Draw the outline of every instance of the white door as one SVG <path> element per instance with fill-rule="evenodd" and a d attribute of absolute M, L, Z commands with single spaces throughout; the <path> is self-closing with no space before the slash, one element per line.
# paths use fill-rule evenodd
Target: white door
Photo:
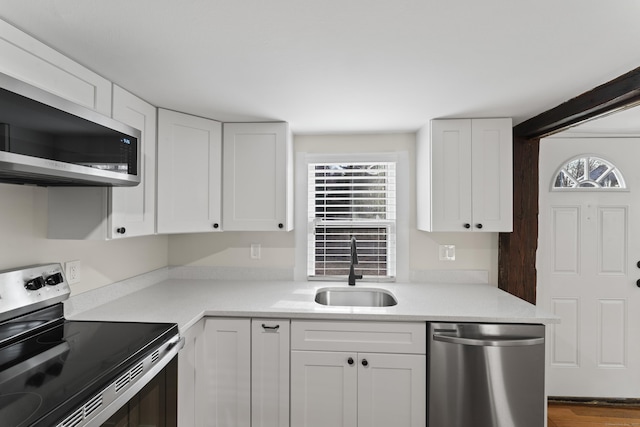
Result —
<path fill-rule="evenodd" d="M 635 285 L 640 276 L 639 260 L 640 181 L 637 176 L 637 160 L 640 156 L 640 139 L 604 138 L 578 139 L 546 138 L 540 144 L 540 194 L 537 304 L 561 317 L 561 323 L 547 328 L 547 391 L 549 396 L 573 396 L 615 398 L 640 398 L 640 341 L 637 335 L 640 330 L 640 289 Z M 617 167 L 628 189 L 594 188 L 553 190 L 552 186 L 559 168 L 575 157 L 589 159 L 600 158 Z M 592 163 L 588 179 L 593 179 L 608 166 Z M 585 177 L 581 172 L 573 171 L 573 175 Z"/>

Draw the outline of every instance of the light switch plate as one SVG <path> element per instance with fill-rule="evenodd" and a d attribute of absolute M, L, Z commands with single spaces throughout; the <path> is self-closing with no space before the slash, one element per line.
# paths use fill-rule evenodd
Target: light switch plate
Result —
<path fill-rule="evenodd" d="M 439 245 L 439 260 L 442 261 L 455 261 L 455 245 Z"/>
<path fill-rule="evenodd" d="M 261 245 L 259 244 L 251 244 L 251 259 L 260 259 L 261 257 Z"/>

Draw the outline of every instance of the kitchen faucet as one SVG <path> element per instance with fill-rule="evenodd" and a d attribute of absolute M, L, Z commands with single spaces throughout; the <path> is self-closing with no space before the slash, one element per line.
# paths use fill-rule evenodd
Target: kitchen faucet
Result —
<path fill-rule="evenodd" d="M 348 279 L 348 286 L 355 286 L 356 279 L 363 279 L 363 274 L 356 275 L 354 269 L 354 265 L 358 263 L 358 259 L 356 242 L 356 238 L 352 236 L 351 241 L 351 254 L 350 269 Z"/>

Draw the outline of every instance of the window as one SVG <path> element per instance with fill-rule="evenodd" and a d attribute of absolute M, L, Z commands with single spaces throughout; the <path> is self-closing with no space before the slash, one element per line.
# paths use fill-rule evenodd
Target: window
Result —
<path fill-rule="evenodd" d="M 561 167 L 554 178 L 553 186 L 553 190 L 568 189 L 622 189 L 626 188 L 624 180 L 620 171 L 611 163 L 601 158 L 593 156 L 582 155 L 571 160 Z"/>
<path fill-rule="evenodd" d="M 368 162 L 328 163 L 308 163 L 308 259 L 307 276 L 318 278 L 335 278 L 349 275 L 351 256 L 351 239 L 355 236 L 359 263 L 355 266 L 357 274 L 363 274 L 364 278 L 381 280 L 395 278 L 396 216 L 396 162 Z"/>

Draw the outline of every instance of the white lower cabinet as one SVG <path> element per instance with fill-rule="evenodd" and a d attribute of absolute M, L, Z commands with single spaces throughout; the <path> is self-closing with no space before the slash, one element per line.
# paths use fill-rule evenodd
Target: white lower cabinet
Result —
<path fill-rule="evenodd" d="M 291 426 L 318 427 L 330 426 L 341 427 L 367 427 L 380 426 L 417 427 L 426 425 L 426 356 L 376 353 L 355 353 L 308 351 L 292 351 L 291 360 Z"/>
<path fill-rule="evenodd" d="M 308 320 L 228 318 L 208 317 L 191 327 L 185 335 L 185 346 L 180 352 L 178 362 L 178 427 L 373 427 L 377 426 L 422 427 L 426 426 L 426 324 L 407 322 L 314 321 Z"/>
<path fill-rule="evenodd" d="M 211 427 L 251 427 L 251 332 L 250 319 L 206 318 L 204 325 L 204 348 L 202 408 L 200 412 L 204 426 Z"/>
<path fill-rule="evenodd" d="M 183 336 L 185 339 L 185 343 L 178 355 L 178 406 L 177 410 L 178 426 L 183 427 L 193 427 L 203 425 L 202 421 L 199 417 L 201 407 L 199 397 L 201 394 L 199 376 L 200 371 L 203 367 L 203 335 L 204 321 L 201 320 L 187 330 Z"/>
<path fill-rule="evenodd" d="M 184 334 L 185 345 L 178 355 L 178 427 L 289 427 L 289 370 L 290 348 L 290 320 L 284 319 L 218 318 L 209 316 L 192 327 Z"/>
<path fill-rule="evenodd" d="M 385 426 L 410 427 L 426 426 L 426 355 L 387 354 L 377 353 L 358 353 L 358 427 L 364 427 Z"/>
<path fill-rule="evenodd" d="M 356 426 L 358 413 L 357 390 L 358 369 L 355 364 L 356 354 L 339 352 L 301 351 L 292 351 L 291 356 L 291 425 L 302 427 L 323 427 L 327 426 L 338 427 Z M 350 357 L 354 362 L 350 365 L 348 361 Z"/>
<path fill-rule="evenodd" d="M 290 365 L 290 321 L 286 319 L 252 319 L 251 340 L 252 344 L 251 355 L 252 370 L 251 375 L 251 414 L 253 427 L 289 427 L 289 388 L 290 379 L 289 375 Z"/>
<path fill-rule="evenodd" d="M 426 325 L 422 323 L 303 321 L 292 321 L 291 384 L 291 425 L 298 427 L 317 427 L 329 425 L 339 427 L 371 427 L 375 426 L 422 427 L 426 426 Z"/>

